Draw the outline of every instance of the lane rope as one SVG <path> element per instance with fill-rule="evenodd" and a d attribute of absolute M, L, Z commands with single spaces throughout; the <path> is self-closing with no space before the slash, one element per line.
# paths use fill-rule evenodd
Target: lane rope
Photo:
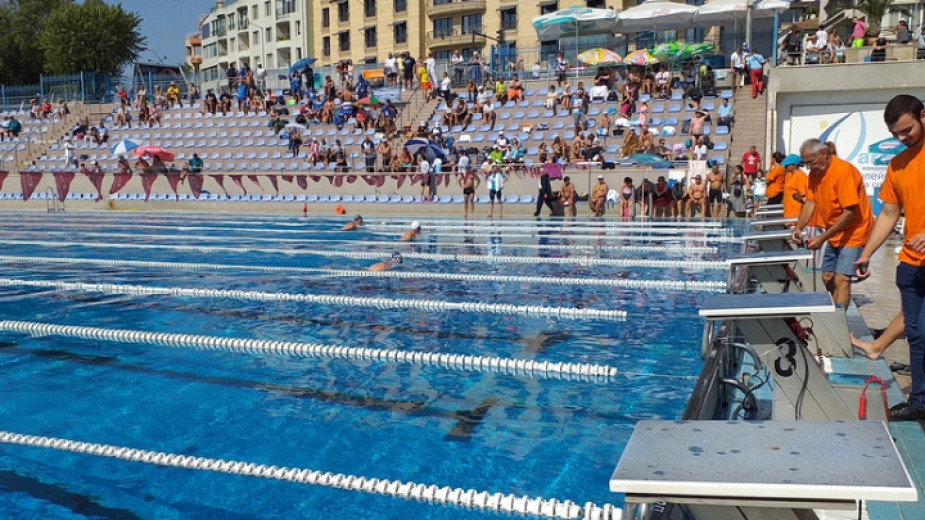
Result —
<path fill-rule="evenodd" d="M 729 266 L 727 261 L 631 259 L 617 259 L 578 257 L 529 257 L 502 255 L 444 254 L 407 252 L 402 254 L 404 258 L 438 261 L 445 261 L 473 263 L 540 264 L 568 264 L 586 266 L 598 265 L 617 267 L 632 267 L 714 269 L 727 270 Z M 185 252 L 214 253 L 255 253 L 293 255 L 304 255 L 369 260 L 382 260 L 382 252 L 372 252 L 323 251 L 308 249 L 276 248 L 246 248 L 214 246 L 154 244 L 135 244 L 119 243 L 47 241 L 29 240 L 0 240 L 0 244 L 18 246 L 28 245 L 42 247 L 78 247 L 112 249 L 170 250 Z"/>
<path fill-rule="evenodd" d="M 450 370 L 472 372 L 487 372 L 537 378 L 577 379 L 603 383 L 618 375 L 617 367 L 587 363 L 566 363 L 486 356 L 396 350 L 296 342 L 170 333 L 64 325 L 38 322 L 3 320 L 0 324 L 0 331 L 26 333 L 32 336 L 54 336 L 134 344 L 148 344 L 162 347 L 189 348 L 210 351 L 229 351 L 241 353 L 289 355 L 314 358 L 346 359 L 376 362 L 405 363 Z"/>
<path fill-rule="evenodd" d="M 576 319 L 622 320 L 627 316 L 626 311 L 579 308 L 536 306 L 479 302 L 451 302 L 435 300 L 356 297 L 351 296 L 274 293 L 255 291 L 212 289 L 191 289 L 179 287 L 154 287 L 122 284 L 69 282 L 46 280 L 25 280 L 0 277 L 0 286 L 19 286 L 51 288 L 61 291 L 74 291 L 139 296 L 166 295 L 170 296 L 212 299 L 228 299 L 250 301 L 282 301 L 345 307 L 358 307 L 384 309 L 411 309 L 432 312 L 456 311 L 508 315 L 519 315 Z"/>
<path fill-rule="evenodd" d="M 525 276 L 455 273 L 395 270 L 385 271 L 347 270 L 277 266 L 257 266 L 251 265 L 129 260 L 118 260 L 65 257 L 35 257 L 0 255 L 0 263 L 53 264 L 93 265 L 111 267 L 164 268 L 178 270 L 237 270 L 267 272 L 312 273 L 332 277 L 360 277 L 410 279 L 427 279 L 453 281 L 486 282 L 500 282 L 520 284 L 597 286 L 631 289 L 677 290 L 716 292 L 725 292 L 727 288 L 726 281 L 629 279 L 601 277 L 594 278 Z"/>
<path fill-rule="evenodd" d="M 353 475 L 206 457 L 200 457 L 111 445 L 85 442 L 68 439 L 0 431 L 0 443 L 36 447 L 162 466 L 263 478 L 399 498 L 442 505 L 450 505 L 483 510 L 567 520 L 622 520 L 622 510 L 610 504 L 600 506 L 588 501 L 583 507 L 568 500 L 547 499 L 433 485 L 395 480 L 360 477 Z"/>

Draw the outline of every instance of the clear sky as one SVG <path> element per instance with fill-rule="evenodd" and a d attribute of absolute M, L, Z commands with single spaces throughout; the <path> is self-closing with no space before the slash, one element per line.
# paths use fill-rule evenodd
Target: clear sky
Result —
<path fill-rule="evenodd" d="M 142 19 L 141 30 L 142 34 L 147 37 L 147 45 L 153 52 L 141 52 L 140 61 L 157 62 L 155 54 L 163 59 L 166 64 L 175 65 L 185 62 L 184 40 L 187 33 L 196 32 L 199 17 L 208 13 L 215 4 L 215 0 L 104 0 L 109 4 L 116 5 L 120 3 L 125 11 L 138 13 Z"/>

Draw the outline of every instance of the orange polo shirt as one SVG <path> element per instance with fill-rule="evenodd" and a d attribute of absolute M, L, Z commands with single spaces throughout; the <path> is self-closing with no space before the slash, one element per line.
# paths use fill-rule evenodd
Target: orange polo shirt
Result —
<path fill-rule="evenodd" d="M 816 202 L 816 217 L 820 226 L 828 228 L 834 225 L 846 207 L 857 206 L 858 215 L 846 227 L 832 236 L 828 242 L 835 247 L 861 247 L 866 244 L 873 224 L 873 220 L 870 203 L 859 171 L 851 164 L 837 157 L 832 157 L 830 165 L 824 175 L 810 175 L 809 180 L 807 198 Z"/>
<path fill-rule="evenodd" d="M 770 199 L 778 195 L 784 191 L 785 187 L 785 172 L 784 167 L 777 163 L 768 173 L 766 179 L 767 184 L 766 189 L 766 197 Z"/>
<path fill-rule="evenodd" d="M 925 147 L 921 147 L 905 150 L 891 160 L 887 169 L 886 177 L 879 192 L 879 197 L 883 202 L 900 205 L 905 212 L 904 244 L 899 256 L 899 261 L 915 266 L 925 266 L 925 254 L 914 251 L 905 244 L 909 238 L 925 233 L 925 151 Z"/>
<path fill-rule="evenodd" d="M 794 194 L 806 195 L 808 187 L 808 178 L 805 172 L 798 168 L 790 173 L 785 173 L 786 178 L 784 186 L 783 209 L 783 216 L 786 218 L 798 218 L 800 214 L 803 204 L 792 198 Z M 808 225 L 815 226 L 814 219 Z"/>

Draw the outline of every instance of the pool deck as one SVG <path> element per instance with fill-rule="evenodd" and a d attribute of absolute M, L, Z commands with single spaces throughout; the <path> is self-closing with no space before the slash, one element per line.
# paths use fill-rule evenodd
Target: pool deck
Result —
<path fill-rule="evenodd" d="M 856 285 L 852 289 L 854 302 L 860 315 L 871 329 L 884 329 L 901 309 L 900 299 L 895 283 L 895 270 L 897 263 L 897 251 L 901 242 L 897 239 L 889 239 L 871 261 L 872 275 L 870 279 Z M 911 476 L 919 491 L 918 502 L 869 502 L 868 507 L 871 520 L 919 520 L 925 518 L 925 434 L 919 422 L 895 422 L 888 425 Z M 887 349 L 883 356 L 886 366 L 895 362 L 909 364 L 909 348 L 905 339 L 900 339 Z M 910 377 L 894 372 L 894 377 L 903 394 L 907 395 L 911 382 Z"/>

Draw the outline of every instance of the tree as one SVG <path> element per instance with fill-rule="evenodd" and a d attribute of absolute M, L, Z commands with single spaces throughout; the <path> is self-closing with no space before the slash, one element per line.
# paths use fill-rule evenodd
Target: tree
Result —
<path fill-rule="evenodd" d="M 140 32 L 141 18 L 135 13 L 124 11 L 121 5 L 111 6 L 100 0 L 87 0 L 84 4 L 66 3 L 51 11 L 40 38 L 40 46 L 44 52 L 44 71 L 50 74 L 71 74 L 83 71 L 117 75 L 126 64 L 137 59 L 138 55 L 145 49 L 146 39 Z"/>
<path fill-rule="evenodd" d="M 49 12 L 73 1 L 71 0 L 0 0 L 0 41 L 0 83 L 16 85 L 37 83 L 43 68 L 43 52 L 39 45 L 39 36 L 44 28 Z"/>

